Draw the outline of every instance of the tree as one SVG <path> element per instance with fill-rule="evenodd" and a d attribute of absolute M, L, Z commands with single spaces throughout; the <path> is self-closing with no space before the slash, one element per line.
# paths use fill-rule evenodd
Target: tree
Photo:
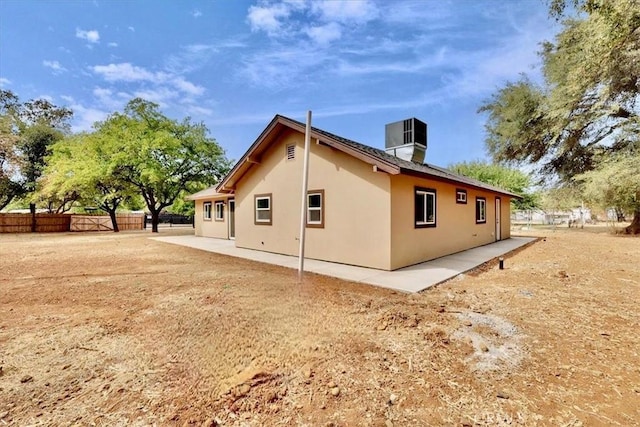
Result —
<path fill-rule="evenodd" d="M 136 189 L 129 183 L 120 178 L 116 172 L 117 164 L 114 160 L 119 148 L 114 142 L 97 133 L 92 134 L 82 133 L 58 142 L 51 147 L 51 153 L 47 158 L 47 166 L 39 187 L 38 196 L 50 201 L 57 201 L 61 209 L 71 203 L 81 200 L 85 203 L 98 207 L 109 214 L 114 232 L 119 232 L 116 214 L 121 205 L 130 201 L 136 197 Z"/>
<path fill-rule="evenodd" d="M 0 210 L 7 206 L 15 197 L 21 194 L 23 190 L 22 183 L 18 175 L 19 171 L 20 158 L 17 149 L 18 136 L 11 131 L 11 121 L 5 116 L 0 116 Z"/>
<path fill-rule="evenodd" d="M 29 193 L 35 191 L 36 187 L 36 183 L 42 174 L 45 164 L 45 159 L 49 151 L 50 146 L 58 141 L 62 140 L 64 136 L 61 132 L 45 124 L 38 123 L 24 129 L 21 133 L 19 141 L 17 145 L 22 161 L 21 173 L 24 181 L 23 186 L 25 192 Z"/>
<path fill-rule="evenodd" d="M 456 173 L 509 191 L 523 197 L 520 200 L 514 199 L 513 204 L 516 209 L 525 210 L 535 208 L 538 204 L 538 195 L 530 190 L 532 184 L 530 176 L 520 170 L 494 164 L 478 161 L 471 162 L 463 162 L 455 164 L 449 166 L 449 169 Z"/>
<path fill-rule="evenodd" d="M 604 209 L 612 208 L 623 210 L 628 210 L 634 213 L 633 222 L 624 230 L 629 234 L 640 234 L 640 149 L 630 153 L 619 153 L 602 160 L 595 169 L 575 177 L 575 180 L 583 186 L 583 193 L 588 200 L 597 204 Z"/>
<path fill-rule="evenodd" d="M 508 83 L 480 108 L 480 112 L 488 113 L 487 129 L 487 147 L 495 162 L 526 163 L 538 166 L 543 176 L 557 178 L 562 184 L 570 184 L 573 177 L 597 169 L 600 162 L 608 156 L 627 151 L 637 139 L 640 132 L 640 113 L 637 107 L 640 95 L 640 0 L 620 0 L 613 2 L 606 0 L 575 0 L 570 3 L 581 15 L 564 21 L 562 30 L 555 38 L 554 43 L 547 42 L 540 53 L 543 64 L 544 83 L 538 87 L 525 76 L 516 82 Z M 564 18 L 566 1 L 552 0 L 550 13 L 557 18 Z"/>
<path fill-rule="evenodd" d="M 3 208 L 15 198 L 19 198 L 35 190 L 36 182 L 42 172 L 49 146 L 62 138 L 70 130 L 68 121 L 72 116 L 72 111 L 63 107 L 58 107 L 43 99 L 31 100 L 21 104 L 19 99 L 13 92 L 0 89 L 0 164 L 2 168 L 0 172 L 0 209 Z"/>
<path fill-rule="evenodd" d="M 96 132 L 103 141 L 118 148 L 113 158 L 116 177 L 136 187 L 143 198 L 152 216 L 152 231 L 157 232 L 160 211 L 171 205 L 184 190 L 190 192 L 202 185 L 213 185 L 228 171 L 230 165 L 224 156 L 224 152 L 214 139 L 208 137 L 208 131 L 204 124 L 191 122 L 189 118 L 179 122 L 163 115 L 158 109 L 159 105 L 137 98 L 129 102 L 122 113 L 118 112 L 113 114 L 96 127 Z"/>

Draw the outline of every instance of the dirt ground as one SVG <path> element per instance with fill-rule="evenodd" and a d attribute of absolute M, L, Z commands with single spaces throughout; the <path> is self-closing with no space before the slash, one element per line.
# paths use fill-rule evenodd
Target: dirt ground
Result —
<path fill-rule="evenodd" d="M 640 425 L 640 238 L 615 236 L 595 228 L 583 230 L 536 231 L 542 240 L 506 258 L 504 271 L 491 264 L 420 294 L 410 295 L 310 274 L 300 286 L 292 270 L 152 241 L 145 232 L 77 234 L 0 235 L 0 425 L 167 425 L 282 426 L 551 425 L 555 426 Z M 189 229 L 161 230 L 162 234 L 194 232 Z"/>

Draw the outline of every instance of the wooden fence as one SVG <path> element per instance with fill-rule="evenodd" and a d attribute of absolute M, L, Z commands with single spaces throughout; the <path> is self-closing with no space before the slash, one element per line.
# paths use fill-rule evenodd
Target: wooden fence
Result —
<path fill-rule="evenodd" d="M 62 232 L 69 231 L 70 228 L 71 216 L 64 214 L 36 214 L 33 216 L 30 214 L 17 214 L 8 213 L 4 214 L 0 214 L 0 233 L 14 233 L 29 232 L 33 231 L 38 232 Z M 35 228 L 33 220 L 35 217 Z"/>
<path fill-rule="evenodd" d="M 85 231 L 105 231 L 112 230 L 112 225 L 109 216 L 58 214 L 24 214 L 0 213 L 0 233 L 50 232 Z M 117 219 L 118 225 L 120 230 L 142 230 L 144 227 L 145 214 L 118 214 Z M 33 221 L 35 218 L 35 228 Z"/>
<path fill-rule="evenodd" d="M 113 230 L 112 223 L 109 216 L 83 215 L 72 215 L 70 227 L 70 231 L 109 231 Z M 142 230 L 144 227 L 145 214 L 117 214 L 116 217 L 117 223 L 120 231 L 133 230 Z"/>

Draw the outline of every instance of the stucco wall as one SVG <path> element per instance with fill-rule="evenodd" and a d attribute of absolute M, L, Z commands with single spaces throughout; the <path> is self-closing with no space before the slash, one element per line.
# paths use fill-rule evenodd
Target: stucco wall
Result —
<path fill-rule="evenodd" d="M 402 175 L 391 176 L 391 210 L 392 214 L 391 231 L 391 269 L 396 269 L 489 243 L 495 242 L 495 202 L 496 194 L 467 188 L 467 204 L 456 204 L 456 188 L 466 187 Z M 436 189 L 436 226 L 431 228 L 415 228 L 414 208 L 415 186 Z M 509 238 L 509 197 L 501 196 L 501 225 L 502 239 Z M 487 210 L 485 223 L 477 224 L 475 215 L 476 197 L 485 197 Z"/>
<path fill-rule="evenodd" d="M 324 190 L 324 228 L 306 228 L 306 257 L 311 258 L 389 270 L 391 240 L 390 231 L 391 215 L 389 189 L 391 183 L 387 174 L 373 171 L 372 166 L 331 148 L 317 144 L 312 140 L 310 153 L 309 190 Z M 261 156 L 260 164 L 253 167 L 240 181 L 235 189 L 236 211 L 236 246 L 297 256 L 299 247 L 300 206 L 303 161 L 304 135 L 289 129 Z M 254 225 L 254 195 L 272 193 L 272 225 Z M 286 160 L 286 148 L 288 144 L 296 144 L 295 160 Z"/>
<path fill-rule="evenodd" d="M 215 202 L 221 200 L 210 199 L 212 200 L 195 200 L 195 235 L 198 236 L 228 239 L 229 236 L 228 231 L 228 204 L 224 198 L 225 204 L 224 221 L 215 221 Z M 211 202 L 212 205 L 211 220 L 204 220 L 203 211 L 204 202 Z"/>

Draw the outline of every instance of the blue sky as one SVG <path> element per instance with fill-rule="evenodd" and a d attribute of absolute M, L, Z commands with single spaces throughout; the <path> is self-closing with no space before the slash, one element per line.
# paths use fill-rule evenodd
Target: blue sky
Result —
<path fill-rule="evenodd" d="M 384 124 L 414 116 L 428 123 L 427 162 L 443 166 L 460 161 L 484 158 L 484 118 L 476 109 L 500 86 L 524 72 L 537 79 L 539 42 L 552 39 L 559 27 L 548 15 L 544 0 L 501 1 L 495 0 L 418 1 L 390 0 L 319 0 L 307 1 L 233 0 L 186 1 L 151 0 L 121 1 L 62 1 L 0 0 L 0 86 L 17 94 L 22 101 L 41 97 L 74 110 L 73 131 L 86 130 L 136 96 L 157 102 L 167 116 L 204 122 L 230 158 L 238 159 L 277 113 L 303 121 L 307 110 L 313 110 L 313 125 L 353 140 L 380 148 L 384 146 Z"/>

